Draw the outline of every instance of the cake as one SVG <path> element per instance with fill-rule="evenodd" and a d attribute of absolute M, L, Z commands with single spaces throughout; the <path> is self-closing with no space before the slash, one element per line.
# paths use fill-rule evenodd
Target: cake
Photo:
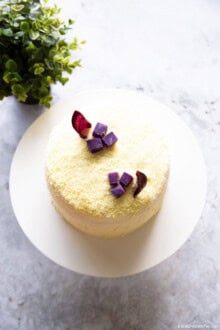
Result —
<path fill-rule="evenodd" d="M 158 131 L 156 123 L 148 121 L 145 111 L 141 109 L 129 110 L 118 109 L 113 111 L 97 110 L 89 110 L 85 108 L 76 113 L 80 114 L 90 122 L 83 137 L 72 124 L 72 111 L 59 123 L 55 126 L 50 135 L 47 149 L 46 162 L 46 177 L 53 204 L 59 214 L 69 223 L 83 233 L 99 237 L 110 238 L 127 235 L 142 226 L 160 210 L 167 185 L 169 169 L 169 155 L 166 140 Z M 113 133 L 116 138 L 111 145 L 105 144 L 104 139 L 109 133 Z M 93 139 L 102 140 L 103 146 L 100 150 L 93 150 Z M 98 138 L 94 132 L 97 123 L 102 123 L 102 128 L 107 125 Z"/>

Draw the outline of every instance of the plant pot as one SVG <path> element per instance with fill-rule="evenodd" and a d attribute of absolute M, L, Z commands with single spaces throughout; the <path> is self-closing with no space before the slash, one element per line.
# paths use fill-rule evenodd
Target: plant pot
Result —
<path fill-rule="evenodd" d="M 39 99 L 37 99 L 30 95 L 29 94 L 26 100 L 27 101 L 21 102 L 21 103 L 29 105 L 39 104 Z"/>
<path fill-rule="evenodd" d="M 39 100 L 30 95 L 28 95 L 27 99 L 24 101 L 19 101 L 16 95 L 15 97 L 17 100 L 19 102 L 23 104 L 30 105 L 35 105 L 39 104 Z"/>
<path fill-rule="evenodd" d="M 27 97 L 26 101 L 20 101 L 21 103 L 29 105 L 35 105 L 39 104 L 39 101 L 41 100 L 37 99 L 31 95 L 29 94 Z M 51 93 L 51 88 L 50 86 L 48 87 L 49 93 Z"/>

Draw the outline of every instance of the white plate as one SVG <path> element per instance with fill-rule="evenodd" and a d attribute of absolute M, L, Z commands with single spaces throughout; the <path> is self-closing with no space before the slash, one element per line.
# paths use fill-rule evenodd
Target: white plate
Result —
<path fill-rule="evenodd" d="M 204 162 L 199 148 L 191 132 L 179 118 L 165 106 L 150 98 L 136 92 L 121 90 L 100 90 L 77 93 L 71 99 L 57 104 L 38 118 L 27 131 L 21 140 L 15 153 L 11 168 L 10 179 L 10 189 L 12 204 L 18 221 L 24 232 L 33 244 L 45 255 L 58 264 L 76 272 L 94 276 L 117 277 L 138 273 L 158 264 L 177 251 L 191 234 L 201 214 L 205 199 L 206 187 L 206 174 Z M 52 206 L 46 184 L 44 171 L 45 151 L 49 135 L 53 127 L 67 114 L 71 115 L 74 109 L 82 111 L 85 107 L 90 110 L 101 106 L 106 111 L 119 107 L 134 109 L 140 107 L 146 110 L 146 120 L 152 119 L 158 122 L 162 131 L 167 134 L 171 157 L 171 168 L 169 181 L 162 209 L 157 216 L 136 232 L 126 237 L 109 240 L 94 238 L 81 234 L 61 219 Z"/>

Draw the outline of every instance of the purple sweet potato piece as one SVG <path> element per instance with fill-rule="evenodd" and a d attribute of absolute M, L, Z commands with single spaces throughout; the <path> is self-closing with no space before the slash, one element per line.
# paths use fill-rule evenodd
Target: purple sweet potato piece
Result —
<path fill-rule="evenodd" d="M 107 125 L 103 124 L 98 122 L 95 127 L 93 131 L 93 136 L 96 137 L 104 137 L 107 131 L 108 127 Z"/>
<path fill-rule="evenodd" d="M 86 141 L 87 143 L 88 148 L 91 153 L 95 153 L 103 149 L 103 144 L 101 138 L 94 138 L 90 139 Z"/>
<path fill-rule="evenodd" d="M 118 139 L 114 133 L 112 132 L 109 133 L 102 138 L 103 142 L 104 143 L 106 147 L 111 147 Z"/>
<path fill-rule="evenodd" d="M 132 182 L 133 178 L 134 177 L 129 174 L 130 173 L 124 172 L 121 177 L 119 182 L 120 182 L 121 185 L 125 187 L 126 187 Z"/>
<path fill-rule="evenodd" d="M 109 182 L 111 186 L 114 186 L 118 184 L 118 181 L 119 177 L 118 172 L 110 172 L 108 175 Z"/>
<path fill-rule="evenodd" d="M 147 176 L 143 173 L 139 171 L 136 172 L 137 180 L 137 185 L 133 195 L 135 197 L 139 194 L 146 185 L 147 183 Z"/>
<path fill-rule="evenodd" d="M 117 198 L 121 197 L 125 192 L 124 188 L 119 184 L 116 185 L 116 186 L 111 189 L 112 194 Z"/>

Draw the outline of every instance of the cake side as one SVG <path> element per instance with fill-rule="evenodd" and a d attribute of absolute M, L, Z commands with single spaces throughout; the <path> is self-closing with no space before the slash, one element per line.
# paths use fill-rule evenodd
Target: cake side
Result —
<path fill-rule="evenodd" d="M 53 204 L 57 211 L 63 219 L 72 225 L 78 230 L 83 233 L 98 237 L 107 238 L 121 237 L 133 232 L 138 229 L 142 226 L 155 215 L 156 215 L 161 208 L 166 187 L 161 191 L 157 198 L 151 203 L 141 209 L 136 213 L 130 216 L 123 216 L 116 218 L 101 218 L 84 214 L 77 211 L 62 198 L 56 190 L 48 183 L 48 187 L 50 191 L 52 198 Z"/>

